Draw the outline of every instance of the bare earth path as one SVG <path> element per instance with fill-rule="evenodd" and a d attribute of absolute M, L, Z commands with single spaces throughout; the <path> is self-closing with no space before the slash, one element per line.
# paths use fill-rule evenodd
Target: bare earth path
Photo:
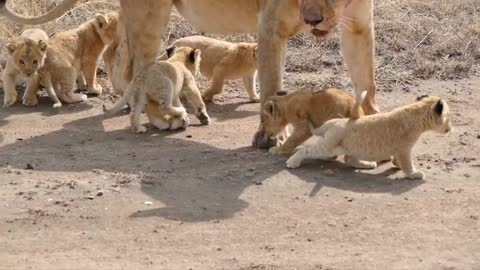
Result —
<path fill-rule="evenodd" d="M 337 162 L 312 161 L 298 170 L 288 170 L 284 167 L 285 157 L 274 157 L 263 151 L 251 148 L 250 142 L 258 122 L 258 105 L 241 103 L 246 100 L 243 91 L 225 93 L 223 100 L 208 108 L 215 121 L 209 127 L 195 126 L 178 133 L 150 131 L 142 135 L 134 135 L 128 129 L 128 116 L 124 113 L 108 119 L 101 112 L 102 99 L 92 98 L 85 104 L 66 106 L 56 115 L 50 108 L 51 102 L 44 99 L 36 110 L 18 105 L 0 111 L 0 269 L 480 269 L 480 78 L 457 82 L 424 81 L 416 89 L 417 93 L 379 93 L 379 102 L 384 110 L 413 101 L 418 94 L 428 93 L 443 96 L 450 104 L 456 130 L 447 137 L 426 134 L 416 148 L 418 166 L 428 175 L 425 181 L 408 181 L 388 163 L 373 171 L 356 172 Z"/>

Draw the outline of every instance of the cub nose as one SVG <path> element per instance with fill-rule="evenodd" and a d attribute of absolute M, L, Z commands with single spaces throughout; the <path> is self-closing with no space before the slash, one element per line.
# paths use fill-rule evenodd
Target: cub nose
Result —
<path fill-rule="evenodd" d="M 324 21 L 324 17 L 320 15 L 312 16 L 305 16 L 304 20 L 306 24 L 308 24 L 312 26 L 315 26 L 323 22 Z"/>

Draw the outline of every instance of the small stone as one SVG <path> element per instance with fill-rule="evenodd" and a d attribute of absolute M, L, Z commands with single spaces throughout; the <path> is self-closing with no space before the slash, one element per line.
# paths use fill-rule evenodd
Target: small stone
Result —
<path fill-rule="evenodd" d="M 144 204 L 145 205 L 149 205 L 147 206 L 153 205 L 153 202 L 149 201 L 145 201 Z"/>
<path fill-rule="evenodd" d="M 104 193 L 103 190 L 98 190 L 96 196 L 103 196 Z"/>
<path fill-rule="evenodd" d="M 192 135 L 186 135 L 186 138 L 192 138 Z"/>
<path fill-rule="evenodd" d="M 27 163 L 26 166 L 26 168 L 24 169 L 29 170 L 34 170 L 34 167 L 29 163 Z"/>
<path fill-rule="evenodd" d="M 93 200 L 95 198 L 92 196 L 87 196 L 86 199 Z"/>
<path fill-rule="evenodd" d="M 477 137 L 477 139 L 480 139 L 480 134 L 478 134 Z"/>
<path fill-rule="evenodd" d="M 323 171 L 323 174 L 327 176 L 331 176 L 335 175 L 335 172 L 334 171 L 330 169 L 327 169 Z"/>

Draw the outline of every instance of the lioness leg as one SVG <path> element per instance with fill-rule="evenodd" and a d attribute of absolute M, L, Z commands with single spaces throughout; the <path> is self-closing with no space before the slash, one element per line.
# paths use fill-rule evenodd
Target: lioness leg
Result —
<path fill-rule="evenodd" d="M 256 92 L 256 85 L 255 80 L 256 76 L 256 72 L 254 73 L 243 77 L 243 83 L 249 97 L 250 101 L 250 102 L 254 102 L 256 103 L 260 101 L 260 97 L 259 96 Z"/>
<path fill-rule="evenodd" d="M 282 84 L 285 61 L 285 57 L 287 48 L 287 37 L 283 37 L 278 34 L 277 28 L 280 23 L 272 23 L 270 18 L 267 16 L 260 16 L 260 19 L 258 33 L 258 57 L 257 61 L 260 89 L 260 93 L 261 109 L 265 101 L 277 91 L 282 90 Z M 261 121 L 258 130 L 253 139 L 252 145 L 259 148 L 269 148 L 277 144 L 276 142 L 266 135 Z M 270 5 L 276 5 L 280 3 L 271 1 Z"/>
<path fill-rule="evenodd" d="M 87 90 L 87 86 L 85 77 L 82 72 L 79 72 L 77 75 L 77 89 L 82 91 Z"/>
<path fill-rule="evenodd" d="M 123 28 L 126 34 L 128 46 L 128 56 L 130 60 L 130 64 L 125 73 L 125 78 L 133 78 L 136 73 L 146 64 L 154 62 L 157 54 L 160 48 L 163 35 L 170 16 L 169 16 L 172 6 L 172 0 L 120 0 L 120 14 L 119 18 L 121 26 L 119 32 Z"/>
<path fill-rule="evenodd" d="M 366 12 L 368 10 L 373 11 L 373 0 L 365 0 L 361 1 L 351 1 L 345 11 L 344 16 L 348 17 L 352 19 L 348 26 L 343 26 L 341 33 L 340 42 L 342 54 L 351 78 L 355 91 L 356 96 L 360 96 L 363 91 L 367 90 L 367 96 L 362 106 L 366 114 L 373 114 L 379 111 L 376 105 L 375 97 L 376 91 L 375 79 L 374 60 L 375 48 L 374 31 L 373 14 Z M 356 14 L 360 12 L 365 12 L 361 14 Z"/>
<path fill-rule="evenodd" d="M 16 86 L 16 75 L 13 75 L 7 74 L 7 67 L 2 75 L 2 79 L 4 91 L 4 103 L 3 107 L 8 107 L 12 105 L 16 102 L 17 97 Z"/>

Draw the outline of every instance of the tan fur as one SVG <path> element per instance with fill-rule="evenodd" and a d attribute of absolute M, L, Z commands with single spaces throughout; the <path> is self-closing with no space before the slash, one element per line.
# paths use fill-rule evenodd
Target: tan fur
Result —
<path fill-rule="evenodd" d="M 96 18 L 84 23 L 75 29 L 55 34 L 50 38 L 47 53 L 47 57 L 44 65 L 39 71 L 41 82 L 48 91 L 55 92 L 62 101 L 68 103 L 74 103 L 86 100 L 87 96 L 83 94 L 74 94 L 77 79 L 79 83 L 79 88 L 94 94 L 100 94 L 102 91 L 102 87 L 96 84 L 96 78 L 97 60 L 107 44 L 111 42 L 116 31 L 118 17 L 118 13 L 110 13 L 106 15 L 96 15 Z M 34 106 L 38 103 L 36 95 L 36 91 L 26 92 L 26 105 L 30 106 Z M 57 106 L 61 106 L 60 101 L 56 100 Z"/>
<path fill-rule="evenodd" d="M 260 98 L 257 94 L 255 89 L 257 43 L 234 43 L 201 36 L 191 36 L 177 40 L 171 45 L 178 46 L 187 46 L 196 49 L 202 50 L 202 60 L 200 66 L 200 70 L 201 74 L 212 80 L 211 86 L 204 94 L 204 100 L 208 101 L 212 101 L 214 96 L 221 93 L 223 89 L 224 80 L 229 80 L 242 79 L 246 91 L 251 102 L 259 102 Z"/>
<path fill-rule="evenodd" d="M 27 78 L 27 91 L 36 91 L 36 89 L 30 89 L 36 85 L 34 85 L 38 75 L 37 71 L 44 65 L 48 45 L 47 44 L 49 39 L 47 34 L 41 29 L 30 29 L 24 31 L 15 41 L 8 43 L 6 47 L 8 52 L 6 66 L 4 71 L 2 74 L 2 78 L 4 89 L 4 107 L 8 107 L 12 105 L 16 102 L 17 96 L 16 85 L 20 78 Z"/>
<path fill-rule="evenodd" d="M 445 134 L 451 130 L 451 123 L 448 115 L 449 111 L 447 103 L 438 97 L 432 96 L 423 98 L 416 103 L 398 108 L 390 112 L 362 117 L 355 119 L 335 119 L 328 121 L 319 128 L 315 129 L 312 133 L 322 137 L 317 144 L 299 149 L 287 162 L 287 168 L 297 168 L 305 158 L 327 158 L 338 155 L 345 155 L 345 162 L 357 168 L 376 168 L 376 161 L 389 160 L 393 156 L 399 166 L 410 179 L 422 179 L 425 175 L 414 167 L 412 156 L 412 149 L 422 133 L 430 130 Z"/>
<path fill-rule="evenodd" d="M 159 129 L 172 129 L 185 128 L 189 125 L 189 120 L 185 109 L 180 100 L 180 95 L 184 95 L 188 99 L 195 111 L 195 114 L 202 124 L 209 124 L 210 120 L 193 75 L 199 69 L 201 51 L 186 47 L 172 48 L 168 54 L 172 56 L 165 61 L 159 61 L 146 66 L 137 74 L 127 89 L 124 95 L 112 108 L 108 110 L 104 107 L 105 113 L 111 114 L 117 112 L 133 98 L 132 110 L 130 116 L 132 131 L 136 133 L 143 133 L 147 129 L 139 123 L 141 114 L 146 105 L 146 112 L 151 123 Z"/>
<path fill-rule="evenodd" d="M 153 62 L 160 47 L 173 6 L 199 31 L 222 34 L 245 33 L 257 33 L 258 41 L 258 68 L 261 102 L 265 101 L 277 91 L 282 89 L 282 84 L 288 39 L 301 32 L 311 31 L 316 36 L 323 37 L 338 24 L 342 29 L 340 36 L 341 50 L 357 96 L 364 91 L 368 91 L 363 107 L 367 114 L 378 112 L 374 98 L 376 91 L 374 65 L 374 47 L 373 0 L 221 0 L 134 0 L 120 0 L 120 20 L 125 34 L 118 54 L 127 59 L 121 61 L 125 81 L 129 82 L 132 77 L 145 66 Z M 269 146 L 272 142 L 265 134 L 262 122 L 252 144 L 259 147 Z M 22 20 L 9 16 L 9 19 L 27 23 L 37 23 L 52 18 L 53 10 L 43 16 Z M 76 0 L 65 0 L 61 3 L 67 7 Z"/>
<path fill-rule="evenodd" d="M 336 118 L 349 117 L 354 109 L 355 102 L 354 98 L 344 91 L 333 88 L 322 90 L 317 89 L 311 90 L 299 90 L 284 96 L 272 96 L 264 105 L 261 116 L 266 134 L 271 137 L 275 137 L 281 133 L 285 128 L 289 124 L 293 126 L 293 132 L 283 145 L 270 148 L 270 152 L 276 154 L 290 154 L 301 144 L 312 136 L 308 123 L 312 123 L 314 127 L 319 127 L 328 120 Z M 362 116 L 364 112 L 360 109 Z"/>

